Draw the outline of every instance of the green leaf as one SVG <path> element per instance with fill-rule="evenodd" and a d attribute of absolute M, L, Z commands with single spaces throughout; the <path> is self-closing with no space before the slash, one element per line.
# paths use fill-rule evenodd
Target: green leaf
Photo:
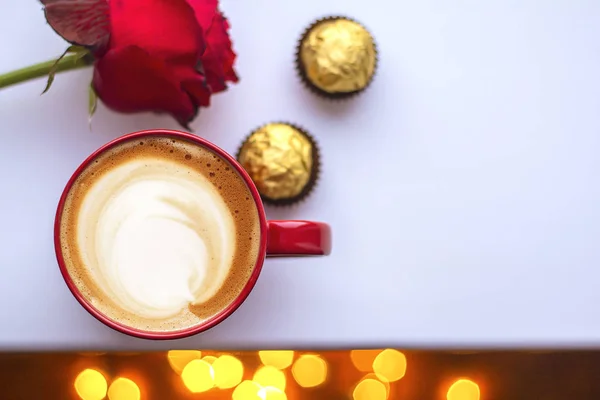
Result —
<path fill-rule="evenodd" d="M 88 107 L 89 119 L 90 131 L 91 129 L 91 124 L 92 118 L 96 111 L 97 110 L 98 98 L 97 94 L 94 88 L 92 82 L 89 87 L 88 96 Z"/>
<path fill-rule="evenodd" d="M 45 88 L 41 94 L 45 94 L 50 88 L 53 82 L 58 69 L 59 63 L 67 54 L 72 53 L 75 55 L 74 59 L 78 60 L 84 57 L 89 54 L 89 50 L 86 47 L 73 45 L 68 47 L 65 51 L 55 62 L 51 68 L 48 75 L 48 80 Z"/>

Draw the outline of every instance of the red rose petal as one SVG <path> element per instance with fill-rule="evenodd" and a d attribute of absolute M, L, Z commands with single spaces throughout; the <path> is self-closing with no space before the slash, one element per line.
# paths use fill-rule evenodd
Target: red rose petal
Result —
<path fill-rule="evenodd" d="M 202 31 L 195 17 L 195 13 L 186 0 L 110 0 L 111 37 L 110 48 L 123 48 L 131 46 L 136 46 L 143 49 L 151 55 L 171 62 L 195 65 L 204 48 Z"/>
<path fill-rule="evenodd" d="M 54 30 L 67 41 L 74 44 L 85 46 L 100 50 L 104 48 L 109 39 L 110 33 L 109 7 L 107 0 L 42 0 L 47 21 Z"/>
<path fill-rule="evenodd" d="M 214 18 L 211 26 L 206 33 L 206 37 L 207 47 L 202 57 L 202 61 L 205 71 L 205 75 L 212 92 L 216 93 L 226 89 L 226 81 L 237 82 L 238 78 L 233 68 L 236 56 L 232 49 L 232 44 L 228 34 L 229 24 L 222 14 L 218 13 Z"/>
<path fill-rule="evenodd" d="M 203 76 L 199 76 L 197 77 L 193 77 L 182 82 L 182 88 L 191 96 L 192 100 L 196 106 L 208 107 L 210 105 L 210 101 L 211 91 L 207 84 Z"/>
<path fill-rule="evenodd" d="M 110 50 L 101 58 L 97 61 L 94 73 L 93 84 L 99 97 L 107 107 L 119 112 L 130 113 L 143 111 L 168 112 L 185 127 L 195 117 L 197 110 L 189 94 L 182 89 L 179 79 L 173 75 L 172 71 L 164 61 L 149 54 L 140 48 L 132 46 L 126 48 Z"/>
<path fill-rule="evenodd" d="M 194 9 L 197 20 L 205 33 L 212 24 L 213 18 L 218 12 L 218 0 L 187 0 L 191 7 Z"/>

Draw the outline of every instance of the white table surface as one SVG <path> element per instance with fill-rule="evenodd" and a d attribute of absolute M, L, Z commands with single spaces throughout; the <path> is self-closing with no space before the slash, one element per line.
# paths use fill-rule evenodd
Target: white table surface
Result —
<path fill-rule="evenodd" d="M 268 259 L 253 293 L 234 315 L 211 331 L 180 341 L 154 342 L 127 337 L 102 325 L 80 307 L 64 285 L 54 257 L 52 224 L 58 198 L 70 174 L 85 157 L 102 144 L 124 133 L 149 128 L 179 128 L 170 118 L 148 114 L 118 115 L 101 106 L 89 131 L 87 115 L 87 88 L 91 70 L 60 74 L 49 93 L 41 97 L 42 79 L 0 91 L 0 214 L 0 349 L 112 349 L 330 347 L 398 346 L 411 347 L 600 346 L 600 130 L 600 1 L 491 0 L 481 1 L 304 0 L 295 2 L 274 0 L 223 0 L 222 6 L 231 20 L 241 82 L 220 96 L 192 124 L 194 131 L 233 153 L 248 131 L 271 120 L 289 120 L 303 125 L 318 138 L 325 163 L 320 185 L 307 202 L 287 210 L 267 209 L 268 217 L 328 220 L 334 231 L 334 253 L 325 259 Z M 381 58 L 376 81 L 366 93 L 348 103 L 331 103 L 315 97 L 299 83 L 292 64 L 296 41 L 307 24 L 317 17 L 341 13 L 357 18 L 370 28 L 378 42 Z M 67 46 L 44 22 L 40 4 L 33 0 L 0 0 L 0 72 L 58 56 Z"/>

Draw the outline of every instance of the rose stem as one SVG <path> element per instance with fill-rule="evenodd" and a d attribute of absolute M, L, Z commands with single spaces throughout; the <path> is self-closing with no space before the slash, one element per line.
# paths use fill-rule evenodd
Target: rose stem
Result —
<path fill-rule="evenodd" d="M 0 75 L 0 89 L 8 86 L 48 75 L 51 69 L 56 62 L 56 59 L 36 64 L 20 69 Z M 56 72 L 60 72 L 77 69 L 90 66 L 91 62 L 85 57 L 75 54 L 64 56 L 59 62 L 56 68 Z"/>

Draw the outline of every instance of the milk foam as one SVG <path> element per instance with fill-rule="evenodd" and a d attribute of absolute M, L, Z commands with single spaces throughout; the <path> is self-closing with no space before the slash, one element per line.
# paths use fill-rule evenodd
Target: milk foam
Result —
<path fill-rule="evenodd" d="M 231 213 L 219 192 L 207 178 L 182 164 L 165 159 L 148 157 L 133 159 L 110 170 L 94 182 L 83 198 L 77 222 L 78 230 L 77 240 L 83 262 L 89 269 L 90 274 L 106 294 L 120 307 L 142 317 L 153 319 L 167 318 L 177 314 L 190 304 L 201 304 L 210 300 L 222 286 L 231 269 L 236 246 L 236 230 Z"/>

